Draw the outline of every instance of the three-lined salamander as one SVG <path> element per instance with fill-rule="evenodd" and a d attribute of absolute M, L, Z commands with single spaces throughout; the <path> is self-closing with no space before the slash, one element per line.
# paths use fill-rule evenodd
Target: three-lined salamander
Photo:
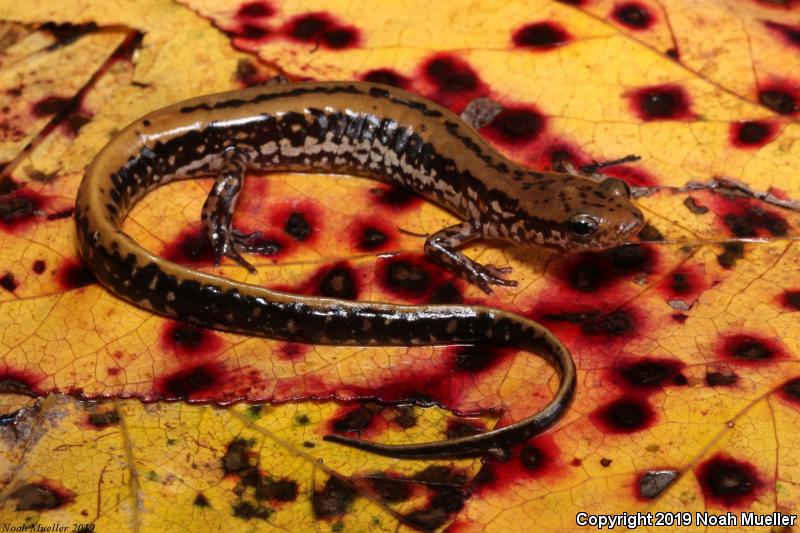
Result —
<path fill-rule="evenodd" d="M 599 182 L 573 175 L 533 172 L 503 157 L 451 111 L 420 97 L 392 87 L 358 82 L 309 82 L 253 88 L 195 98 L 151 113 L 122 130 L 101 151 L 88 168 L 75 200 L 79 253 L 103 285 L 120 298 L 159 314 L 215 329 L 298 342 L 343 345 L 431 345 L 473 343 L 536 351 L 554 366 L 562 378 L 554 398 L 540 412 L 510 425 L 478 435 L 411 445 L 384 445 L 330 434 L 326 439 L 385 455 L 400 457 L 427 457 L 478 453 L 503 448 L 542 432 L 565 413 L 575 389 L 575 368 L 568 349 L 545 327 L 516 314 L 487 307 L 459 305 L 401 305 L 298 296 L 243 283 L 176 264 L 144 250 L 119 228 L 133 205 L 151 190 L 174 180 L 216 175 L 216 181 L 203 208 L 202 221 L 218 258 L 226 256 L 251 269 L 241 254 L 258 250 L 256 235 L 241 234 L 231 226 L 234 208 L 247 171 L 331 172 L 368 177 L 403 186 L 450 210 L 465 221 L 430 235 L 424 244 L 428 257 L 490 293 L 492 284 L 514 285 L 501 276 L 507 271 L 475 262 L 456 249 L 473 239 L 502 239 L 524 245 L 541 245 L 565 250 L 610 248 L 633 236 L 643 224 L 641 212 L 629 202 L 629 191 L 624 182 L 611 178 Z"/>

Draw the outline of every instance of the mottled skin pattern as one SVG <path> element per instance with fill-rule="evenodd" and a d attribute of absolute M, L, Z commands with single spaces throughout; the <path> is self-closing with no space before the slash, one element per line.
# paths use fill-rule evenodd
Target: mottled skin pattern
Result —
<path fill-rule="evenodd" d="M 297 342 L 343 345 L 430 345 L 472 343 L 531 350 L 546 358 L 561 375 L 560 386 L 551 402 L 536 414 L 511 425 L 479 435 L 411 445 L 384 445 L 332 435 L 325 439 L 394 457 L 430 457 L 480 453 L 501 449 L 542 432 L 564 413 L 575 391 L 575 368 L 567 348 L 543 326 L 510 312 L 479 306 L 439 305 L 408 306 L 291 295 L 197 271 L 152 255 L 119 229 L 131 206 L 149 191 L 173 180 L 213 175 L 218 177 L 203 210 L 203 221 L 216 252 L 249 266 L 240 254 L 252 250 L 253 235 L 243 235 L 231 227 L 232 214 L 246 169 L 341 173 L 364 176 L 404 186 L 464 217 L 465 222 L 433 234 L 425 244 L 428 255 L 489 292 L 491 284 L 513 285 L 501 277 L 507 270 L 478 264 L 454 249 L 475 238 L 497 238 L 564 249 L 600 249 L 617 245 L 634 234 L 642 225 L 642 214 L 628 202 L 627 187 L 618 180 L 593 181 L 573 175 L 534 173 L 505 159 L 455 115 L 430 101 L 391 87 L 357 82 L 329 82 L 268 86 L 196 98 L 146 115 L 115 136 L 89 166 L 76 198 L 76 221 L 80 254 L 102 284 L 119 297 L 153 312 L 206 327 Z"/>

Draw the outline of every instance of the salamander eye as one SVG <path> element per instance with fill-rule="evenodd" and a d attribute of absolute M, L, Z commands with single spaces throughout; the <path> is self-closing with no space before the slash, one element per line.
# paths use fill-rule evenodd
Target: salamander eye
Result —
<path fill-rule="evenodd" d="M 585 213 L 579 213 L 570 218 L 567 224 L 568 231 L 575 236 L 584 238 L 592 235 L 597 231 L 599 224 L 595 218 Z"/>

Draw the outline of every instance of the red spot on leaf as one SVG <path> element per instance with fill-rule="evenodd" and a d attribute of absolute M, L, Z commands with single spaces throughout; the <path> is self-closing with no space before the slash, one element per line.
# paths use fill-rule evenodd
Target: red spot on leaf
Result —
<path fill-rule="evenodd" d="M 4 368 L 0 368 L 0 392 L 6 393 L 30 395 L 40 395 L 45 392 L 39 388 L 38 384 L 45 380 L 44 376 L 37 376 L 28 371 L 24 371 L 13 369 L 3 364 Z"/>
<path fill-rule="evenodd" d="M 0 196 L 0 229 L 16 233 L 28 227 L 43 210 L 46 202 L 42 196 L 29 190 L 23 189 L 17 189 L 10 193 Z"/>
<path fill-rule="evenodd" d="M 739 197 L 733 198 L 727 198 L 723 196 L 714 196 L 711 201 L 715 213 L 734 236 L 739 237 L 774 236 L 783 236 L 788 233 L 789 225 L 785 218 L 776 210 L 765 209 L 762 202 Z"/>
<path fill-rule="evenodd" d="M 700 483 L 707 502 L 712 502 L 723 507 L 732 508 L 732 507 L 745 508 L 753 502 L 763 484 L 755 467 L 749 463 L 737 460 L 723 454 L 718 454 L 696 467 L 695 473 Z"/>
<path fill-rule="evenodd" d="M 787 400 L 792 403 L 797 407 L 800 408 L 800 377 L 794 378 L 788 381 L 783 384 L 780 390 L 783 397 Z"/>
<path fill-rule="evenodd" d="M 695 114 L 691 112 L 689 96 L 683 88 L 677 85 L 666 84 L 641 88 L 632 92 L 629 97 L 636 115 L 643 121 L 670 120 L 693 119 Z"/>
<path fill-rule="evenodd" d="M 6 271 L 0 278 L 0 287 L 4 289 L 9 292 L 13 293 L 17 288 L 19 284 L 12 273 Z"/>
<path fill-rule="evenodd" d="M 276 286 L 274 289 L 295 294 L 302 294 L 350 300 L 357 300 L 361 289 L 361 273 L 346 262 L 341 262 L 331 265 L 326 265 L 318 269 L 306 280 L 292 286 Z"/>
<path fill-rule="evenodd" d="M 57 96 L 50 96 L 42 99 L 35 103 L 33 107 L 33 112 L 36 116 L 43 117 L 54 115 L 65 109 L 70 103 L 70 99 Z"/>
<path fill-rule="evenodd" d="M 197 266 L 211 264 L 214 259 L 214 254 L 207 236 L 200 223 L 196 223 L 182 231 L 179 235 L 173 242 L 166 244 L 161 254 L 162 256 L 171 261 L 179 263 Z"/>
<path fill-rule="evenodd" d="M 376 187 L 369 190 L 369 200 L 380 206 L 384 206 L 389 207 L 396 211 L 412 209 L 421 203 L 422 199 L 413 193 L 405 189 L 398 186 Z"/>
<path fill-rule="evenodd" d="M 68 290 L 77 289 L 98 282 L 94 275 L 82 261 L 70 260 L 61 265 L 57 274 L 57 280 L 64 289 Z"/>
<path fill-rule="evenodd" d="M 659 284 L 657 288 L 663 297 L 665 301 L 670 302 L 680 301 L 691 307 L 700 295 L 704 291 L 708 288 L 708 283 L 705 276 L 703 267 L 699 265 L 690 265 L 686 264 L 667 275 Z"/>
<path fill-rule="evenodd" d="M 161 335 L 161 344 L 164 349 L 182 356 L 192 356 L 194 357 L 218 353 L 222 347 L 222 342 L 219 336 L 212 331 L 188 324 L 177 322 L 168 322 Z"/>
<path fill-rule="evenodd" d="M 655 17 L 648 7 L 638 2 L 627 2 L 616 5 L 612 13 L 612 17 L 621 24 L 633 30 L 642 30 L 650 28 L 655 23 Z"/>
<path fill-rule="evenodd" d="M 410 80 L 401 74 L 393 70 L 386 68 L 382 68 L 369 71 L 361 76 L 362 80 L 375 83 L 379 83 L 396 87 L 403 89 L 407 89 L 410 84 Z"/>
<path fill-rule="evenodd" d="M 199 401 L 212 399 L 219 402 L 219 386 L 226 382 L 222 368 L 216 365 L 208 364 L 197 365 L 155 379 L 154 390 L 160 399 L 171 400 L 184 400 Z"/>
<path fill-rule="evenodd" d="M 376 217 L 369 219 L 360 219 L 355 221 L 348 226 L 346 231 L 354 249 L 365 252 L 372 252 L 383 251 L 390 247 L 395 243 L 396 235 L 396 230 L 385 219 Z"/>
<path fill-rule="evenodd" d="M 785 308 L 790 311 L 800 311 L 800 290 L 790 290 L 784 292 L 780 299 Z"/>
<path fill-rule="evenodd" d="M 546 125 L 546 119 L 539 111 L 530 106 L 510 106 L 505 108 L 495 117 L 493 121 L 481 129 L 481 133 L 487 138 L 500 144 L 515 145 L 522 145 L 527 144 L 537 139 L 543 131 Z"/>
<path fill-rule="evenodd" d="M 284 34 L 295 41 L 312 43 L 335 50 L 353 47 L 359 43 L 360 37 L 358 30 L 354 27 L 342 24 L 329 14 L 324 12 L 315 12 L 295 16 L 287 23 L 283 30 Z"/>
<path fill-rule="evenodd" d="M 636 396 L 625 396 L 601 406 L 591 413 L 589 417 L 593 424 L 600 429 L 609 433 L 626 434 L 638 432 L 648 428 L 655 422 L 655 412 L 644 397 Z"/>
<path fill-rule="evenodd" d="M 781 346 L 777 344 L 774 340 L 761 338 L 754 335 L 740 334 L 723 337 L 718 348 L 721 357 L 728 358 L 743 362 L 765 362 L 778 360 L 787 358 L 788 356 Z"/>
<path fill-rule="evenodd" d="M 253 1 L 242 4 L 237 11 L 236 18 L 264 18 L 272 16 L 275 14 L 275 9 L 265 1 L 261 0 L 262 1 Z"/>
<path fill-rule="evenodd" d="M 422 77 L 432 87 L 428 92 L 427 96 L 432 99 L 456 112 L 461 112 L 469 102 L 478 97 L 487 95 L 489 90 L 485 83 L 481 81 L 477 74 L 467 62 L 456 56 L 448 54 L 437 54 L 425 61 L 422 66 Z"/>
<path fill-rule="evenodd" d="M 791 114 L 798 110 L 798 105 L 800 105 L 800 86 L 796 82 L 785 80 L 773 80 L 759 85 L 758 100 L 761 104 L 779 114 L 786 115 Z"/>
<path fill-rule="evenodd" d="M 546 478 L 550 480 L 565 474 L 559 466 L 562 461 L 561 452 L 550 435 L 543 435 L 534 440 L 516 445 L 512 448 L 510 460 L 504 462 L 488 456 L 484 461 L 484 465 L 474 479 L 471 486 L 474 494 L 480 497 L 485 497 L 493 493 L 502 493 L 530 480 Z"/>
<path fill-rule="evenodd" d="M 770 142 L 776 137 L 778 130 L 776 125 L 765 121 L 746 121 L 732 123 L 730 130 L 730 140 L 733 145 L 739 148 L 746 149 L 750 149 L 762 147 Z"/>
<path fill-rule="evenodd" d="M 545 49 L 550 49 L 568 42 L 572 37 L 558 24 L 551 22 L 538 22 L 525 25 L 513 32 L 512 39 L 515 46 L 524 48 Z"/>
<path fill-rule="evenodd" d="M 684 381 L 680 372 L 685 366 L 683 362 L 677 360 L 665 359 L 645 358 L 626 362 L 614 368 L 610 377 L 610 381 L 621 384 L 632 390 L 645 391 L 649 390 L 654 391 L 669 385 L 680 384 Z"/>
<path fill-rule="evenodd" d="M 380 258 L 376 265 L 377 277 L 378 282 L 385 291 L 412 303 L 420 303 L 427 300 L 435 290 L 443 284 L 450 275 L 433 263 L 423 255 L 404 254 L 395 256 Z"/>
<path fill-rule="evenodd" d="M 297 242 L 310 243 L 315 240 L 321 229 L 321 223 L 322 217 L 318 208 L 313 202 L 306 200 L 292 200 L 276 208 L 271 218 L 271 222 L 275 227 L 280 229 L 284 235 L 288 240 Z"/>
<path fill-rule="evenodd" d="M 765 27 L 782 36 L 785 43 L 800 49 L 800 26 L 791 25 L 770 21 L 764 21 Z"/>
<path fill-rule="evenodd" d="M 277 356 L 281 359 L 291 361 L 298 360 L 312 349 L 312 345 L 292 342 L 286 342 L 279 347 L 276 351 Z"/>
<path fill-rule="evenodd" d="M 16 511 L 37 511 L 39 512 L 57 509 L 74 502 L 75 497 L 75 493 L 67 489 L 60 484 L 52 480 L 45 480 L 34 483 L 28 483 L 20 486 L 7 496 L 16 501 Z"/>
<path fill-rule="evenodd" d="M 555 270 L 560 282 L 574 291 L 581 293 L 595 293 L 601 290 L 614 288 L 622 281 L 633 277 L 638 274 L 650 274 L 654 272 L 658 263 L 658 255 L 655 247 L 641 244 L 623 246 L 600 252 L 586 252 L 567 257 Z"/>

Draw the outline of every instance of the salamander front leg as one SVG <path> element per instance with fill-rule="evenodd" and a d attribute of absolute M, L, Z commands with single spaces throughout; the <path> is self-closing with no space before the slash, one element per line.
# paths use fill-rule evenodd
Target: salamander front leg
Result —
<path fill-rule="evenodd" d="M 492 265 L 481 265 L 455 249 L 465 243 L 484 237 L 479 229 L 467 221 L 441 230 L 428 238 L 425 243 L 425 251 L 428 256 L 457 275 L 477 285 L 488 294 L 492 292 L 491 285 L 497 285 L 513 287 L 517 285 L 517 281 L 505 279 L 502 276 L 511 272 L 511 268 L 498 268 Z"/>
<path fill-rule="evenodd" d="M 257 270 L 242 257 L 241 253 L 274 253 L 273 243 L 258 243 L 261 232 L 255 232 L 246 234 L 233 229 L 232 222 L 236 202 L 243 186 L 246 167 L 243 156 L 235 152 L 227 152 L 216 181 L 203 206 L 201 220 L 214 251 L 215 257 L 215 264 L 218 265 L 222 257 L 229 257 L 253 273 Z"/>

